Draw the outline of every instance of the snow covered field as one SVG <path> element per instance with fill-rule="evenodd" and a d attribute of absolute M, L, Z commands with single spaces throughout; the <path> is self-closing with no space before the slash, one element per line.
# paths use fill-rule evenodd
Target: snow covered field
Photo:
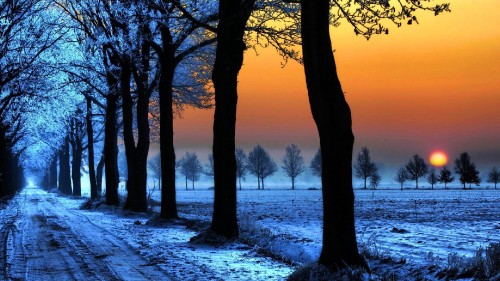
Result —
<path fill-rule="evenodd" d="M 355 189 L 355 205 L 358 242 L 380 253 L 403 259 L 410 263 L 425 264 L 432 256 L 433 262 L 446 260 L 449 253 L 470 256 L 480 246 L 484 247 L 493 242 L 500 243 L 500 190 L 363 190 Z M 268 242 L 275 251 L 299 263 L 305 263 L 317 259 L 321 250 L 322 229 L 322 207 L 321 190 L 238 190 L 238 205 L 239 217 L 244 227 L 251 223 L 253 227 L 266 228 L 274 235 L 275 241 Z M 207 220 L 211 219 L 213 191 L 207 190 L 178 190 L 178 200 L 182 216 Z"/>
<path fill-rule="evenodd" d="M 1 279 L 38 280 L 272 280 L 283 280 L 300 265 L 316 260 L 321 249 L 322 203 L 320 190 L 238 190 L 238 206 L 242 238 L 251 241 L 255 246 L 234 242 L 219 246 L 196 245 L 188 242 L 197 233 L 182 221 L 168 222 L 155 219 L 155 214 L 137 214 L 102 205 L 98 209 L 89 211 L 78 209 L 85 199 L 69 198 L 32 188 L 27 188 L 6 204 L 0 204 L 1 237 L 3 241 L 0 246 Z M 470 256 L 478 247 L 500 242 L 500 191 L 496 190 L 356 190 L 356 209 L 358 240 L 361 247 L 367 247 L 373 252 L 403 260 L 408 264 L 417 266 L 432 264 L 446 265 L 448 253 Z M 178 190 L 179 215 L 201 225 L 207 225 L 211 218 L 213 190 Z"/>

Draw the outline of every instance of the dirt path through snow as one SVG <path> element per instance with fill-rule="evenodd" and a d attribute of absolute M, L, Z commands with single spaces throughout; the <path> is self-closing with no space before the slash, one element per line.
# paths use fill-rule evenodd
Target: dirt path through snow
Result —
<path fill-rule="evenodd" d="M 171 279 L 165 271 L 155 265 L 150 264 L 142 257 L 135 252 L 131 247 L 108 231 L 91 222 L 87 217 L 74 210 L 69 210 L 45 192 L 37 189 L 26 189 L 21 193 L 13 198 L 7 209 L 3 210 L 3 219 L 4 223 L 0 231 L 0 279 L 11 280 L 167 280 Z"/>

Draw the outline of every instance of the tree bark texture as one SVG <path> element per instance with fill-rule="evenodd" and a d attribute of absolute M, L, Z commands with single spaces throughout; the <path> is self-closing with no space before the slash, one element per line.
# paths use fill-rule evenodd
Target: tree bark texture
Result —
<path fill-rule="evenodd" d="M 319 132 L 322 163 L 322 184 L 324 221 L 323 232 L 323 246 L 318 263 L 335 268 L 342 268 L 348 266 L 367 266 L 365 261 L 358 252 L 354 221 L 354 195 L 352 185 L 352 156 L 354 137 L 352 131 L 352 125 L 350 109 L 345 99 L 337 73 L 329 33 L 329 0 L 317 0 L 313 1 L 303 0 L 301 5 L 302 13 L 302 44 L 305 74 L 311 111 Z"/>
<path fill-rule="evenodd" d="M 243 38 L 246 24 L 256 0 L 235 1 L 231 0 L 219 0 L 219 21 L 217 29 L 218 38 L 215 62 L 212 75 L 215 91 L 215 107 L 213 131 L 214 187 L 214 208 L 211 228 L 214 232 L 227 238 L 235 238 L 239 236 L 239 232 L 237 220 L 236 175 L 235 142 L 236 114 L 238 96 L 237 91 L 237 78 L 243 62 L 243 56 L 246 46 Z"/>
<path fill-rule="evenodd" d="M 77 132 L 76 136 L 72 143 L 72 173 L 73 191 L 73 195 L 76 196 L 81 196 L 81 166 L 83 150 L 82 145 L 82 141 L 78 135 L 79 132 Z"/>

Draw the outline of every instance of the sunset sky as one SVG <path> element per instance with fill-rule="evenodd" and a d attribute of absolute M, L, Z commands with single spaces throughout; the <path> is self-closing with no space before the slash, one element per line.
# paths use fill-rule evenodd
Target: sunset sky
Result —
<path fill-rule="evenodd" d="M 456 0 L 451 2 L 452 12 L 435 16 L 431 13 L 418 13 L 419 24 L 405 25 L 400 28 L 390 25 L 390 35 L 380 35 L 368 40 L 354 34 L 352 27 L 345 22 L 331 31 L 339 75 L 353 114 L 353 129 L 356 138 L 354 156 L 363 145 L 371 150 L 373 160 L 384 165 L 384 181 L 391 181 L 389 172 L 406 162 L 415 152 L 427 159 L 431 152 L 438 149 L 446 152 L 452 162 L 461 152 L 468 151 L 473 162 L 485 172 L 494 165 L 500 166 L 500 16 L 500 0 Z M 243 67 L 239 77 L 239 97 L 237 121 L 237 144 L 247 151 L 257 143 L 272 151 L 276 161 L 280 161 L 286 144 L 295 143 L 301 148 L 308 164 L 319 145 L 316 129 L 310 112 L 302 66 L 293 61 L 281 69 L 280 58 L 273 49 L 259 49 L 257 55 L 251 50 L 247 51 Z M 175 120 L 175 137 L 177 156 L 187 150 L 200 152 L 199 156 L 204 162 L 212 144 L 213 110 L 190 109 L 183 113 L 183 119 Z"/>

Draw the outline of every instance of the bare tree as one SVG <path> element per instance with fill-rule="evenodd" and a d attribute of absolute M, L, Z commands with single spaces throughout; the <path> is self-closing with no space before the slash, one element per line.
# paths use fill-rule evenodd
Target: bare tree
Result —
<path fill-rule="evenodd" d="M 236 175 L 238 179 L 239 183 L 239 188 L 241 191 L 241 178 L 245 179 L 245 176 L 247 172 L 247 167 L 246 165 L 247 157 L 242 148 L 236 148 L 235 154 L 236 160 Z"/>
<path fill-rule="evenodd" d="M 423 158 L 416 154 L 406 163 L 405 167 L 408 177 L 408 179 L 413 180 L 415 180 L 416 184 L 416 189 L 418 189 L 418 179 L 428 174 L 429 169 Z"/>
<path fill-rule="evenodd" d="M 405 167 L 401 167 L 398 171 L 394 179 L 396 180 L 396 182 L 400 183 L 401 189 L 402 191 L 404 183 L 408 180 L 408 176 Z"/>
<path fill-rule="evenodd" d="M 495 190 L 497 186 L 498 185 L 496 184 L 500 182 L 500 171 L 495 167 L 494 166 L 490 172 L 489 172 L 487 181 L 490 183 L 493 183 L 495 186 Z"/>
<path fill-rule="evenodd" d="M 377 174 L 377 170 L 378 170 L 375 164 L 371 160 L 370 153 L 367 147 L 363 147 L 361 151 L 358 153 L 357 160 L 354 166 L 355 174 L 354 172 L 355 177 L 359 178 L 364 180 L 364 189 L 368 188 L 367 187 L 367 179 Z"/>
<path fill-rule="evenodd" d="M 161 154 L 158 153 L 158 154 L 152 157 L 148 162 L 148 167 L 153 177 L 158 180 L 160 188 L 161 191 Z"/>
<path fill-rule="evenodd" d="M 258 189 L 261 190 L 261 181 L 262 183 L 262 189 L 264 189 L 264 179 L 269 176 L 273 174 L 277 171 L 277 166 L 270 156 L 266 150 L 259 145 L 257 145 L 253 150 L 249 152 L 247 163 L 247 167 L 249 172 L 254 175 L 258 178 Z"/>
<path fill-rule="evenodd" d="M 447 184 L 453 182 L 454 178 L 452 175 L 451 171 L 445 166 L 444 165 L 441 171 L 440 172 L 440 176 L 439 174 L 438 181 L 445 184 L 445 189 L 447 188 Z"/>
<path fill-rule="evenodd" d="M 310 164 L 310 168 L 312 172 L 312 174 L 316 176 L 321 177 L 322 171 L 321 151 L 319 148 L 315 155 Z"/>
<path fill-rule="evenodd" d="M 287 176 L 291 178 L 292 184 L 292 190 L 294 190 L 294 185 L 296 177 L 305 171 L 305 167 L 303 158 L 300 154 L 301 152 L 296 144 L 286 145 L 286 150 L 285 155 L 282 161 L 283 163 L 282 168 Z"/>
<path fill-rule="evenodd" d="M 188 188 L 188 181 L 189 179 L 192 183 L 192 188 L 194 191 L 194 182 L 199 180 L 200 178 L 201 173 L 203 172 L 203 168 L 197 157 L 196 153 L 192 153 L 186 152 L 186 153 L 178 162 L 178 166 L 182 175 L 184 175 L 186 184 L 186 191 Z"/>
<path fill-rule="evenodd" d="M 431 168 L 429 173 L 427 177 L 427 181 L 430 185 L 431 183 L 431 188 L 432 190 L 434 186 L 439 180 L 439 178 L 434 168 Z"/>
<path fill-rule="evenodd" d="M 380 183 L 381 182 L 381 178 L 378 172 L 376 172 L 372 174 L 370 178 L 370 186 L 372 189 L 376 189 Z"/>
<path fill-rule="evenodd" d="M 214 169 L 213 156 L 214 155 L 210 154 L 208 156 L 208 161 L 206 165 L 205 166 L 205 170 L 204 168 L 203 172 L 206 176 L 212 178 L 213 180 L 214 174 Z"/>
<path fill-rule="evenodd" d="M 466 183 L 468 183 L 470 189 L 472 184 L 473 183 L 479 185 L 481 181 L 479 177 L 479 171 L 477 171 L 475 164 L 471 162 L 470 157 L 467 152 L 463 152 L 455 161 L 454 172 L 460 176 L 460 181 L 463 185 L 464 189 L 466 188 Z"/>

